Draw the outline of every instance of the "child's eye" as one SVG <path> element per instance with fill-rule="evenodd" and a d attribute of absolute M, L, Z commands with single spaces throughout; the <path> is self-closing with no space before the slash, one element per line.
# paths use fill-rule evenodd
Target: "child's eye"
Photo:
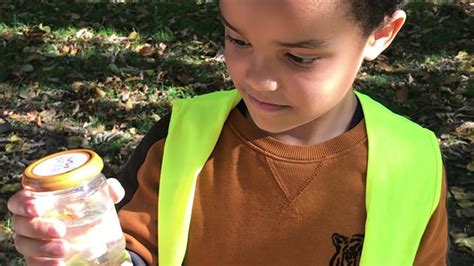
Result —
<path fill-rule="evenodd" d="M 287 57 L 293 62 L 299 65 L 304 66 L 308 66 L 314 63 L 318 58 L 316 57 L 302 57 L 296 56 L 290 53 L 287 53 Z"/>
<path fill-rule="evenodd" d="M 225 35 L 225 39 L 235 46 L 239 48 L 246 48 L 250 47 L 250 43 L 248 43 L 244 41 L 237 39 L 234 38 L 228 35 Z"/>

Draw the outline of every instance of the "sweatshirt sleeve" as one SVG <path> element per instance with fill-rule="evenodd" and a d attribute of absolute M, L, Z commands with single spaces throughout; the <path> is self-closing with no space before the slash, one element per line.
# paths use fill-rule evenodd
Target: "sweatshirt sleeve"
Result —
<path fill-rule="evenodd" d="M 448 220 L 446 204 L 447 192 L 447 185 L 445 172 L 443 169 L 443 177 L 442 188 L 439 203 L 436 209 L 432 215 L 422 238 L 415 260 L 414 265 L 419 266 L 429 265 L 436 266 L 447 265 L 447 255 L 449 242 L 448 233 Z"/>
<path fill-rule="evenodd" d="M 164 144 L 167 133 L 169 122 L 169 115 L 159 121 L 145 136 L 132 155 L 124 169 L 122 177 L 119 180 L 125 190 L 125 196 L 121 203 L 117 205 L 119 218 L 126 241 L 126 248 L 137 257 L 139 257 L 148 265 L 158 265 L 157 227 L 158 215 L 158 198 L 159 184 Z"/>

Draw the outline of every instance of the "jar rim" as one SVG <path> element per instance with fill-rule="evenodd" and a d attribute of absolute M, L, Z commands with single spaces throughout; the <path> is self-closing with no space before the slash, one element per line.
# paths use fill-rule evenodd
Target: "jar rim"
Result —
<path fill-rule="evenodd" d="M 92 150 L 84 149 L 75 149 L 55 153 L 42 158 L 34 162 L 27 167 L 23 173 L 22 184 L 23 188 L 33 191 L 39 192 L 44 191 L 51 191 L 63 189 L 75 186 L 82 182 L 97 176 L 101 173 L 103 166 L 103 162 L 99 155 Z"/>

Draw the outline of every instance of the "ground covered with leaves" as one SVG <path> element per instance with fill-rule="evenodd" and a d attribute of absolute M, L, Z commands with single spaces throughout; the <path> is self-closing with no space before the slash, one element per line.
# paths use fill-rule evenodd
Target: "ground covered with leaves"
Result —
<path fill-rule="evenodd" d="M 0 265 L 23 265 L 22 259 L 14 250 L 6 201 L 19 188 L 23 169 L 34 160 L 53 152 L 81 147 L 95 150 L 105 161 L 104 173 L 109 177 L 118 176 L 129 155 L 147 130 L 167 112 L 173 99 L 183 98 L 233 87 L 225 70 L 222 52 L 223 30 L 218 18 L 217 4 L 193 4 L 151 3 L 129 4 L 34 3 L 22 1 L 0 2 L 0 181 Z M 474 139 L 473 101 L 474 93 L 474 44 L 473 39 L 474 9 L 473 5 L 437 5 L 414 3 L 407 8 L 409 20 L 393 45 L 376 61 L 364 64 L 354 86 L 385 104 L 392 109 L 433 130 L 439 138 L 446 166 L 449 191 L 448 195 L 449 229 L 451 245 L 450 255 L 453 265 L 474 265 L 474 167 L 472 146 Z"/>

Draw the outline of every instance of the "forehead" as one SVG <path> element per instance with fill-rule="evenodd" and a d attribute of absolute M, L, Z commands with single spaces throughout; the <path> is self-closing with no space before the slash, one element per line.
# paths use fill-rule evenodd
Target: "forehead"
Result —
<path fill-rule="evenodd" d="M 346 26 L 353 23 L 347 17 L 347 4 L 340 0 L 220 0 L 220 7 L 223 17 L 233 25 L 242 30 L 244 34 L 257 31 L 262 28 L 271 29 L 279 29 L 288 31 L 288 34 L 310 34 L 316 32 L 334 31 L 337 27 Z"/>
<path fill-rule="evenodd" d="M 220 0 L 220 5 L 237 7 L 253 9 L 263 9 L 275 11 L 280 11 L 283 13 L 292 12 L 296 12 L 303 16 L 312 14 L 319 11 L 329 11 L 332 9 L 341 7 L 345 0 Z"/>

